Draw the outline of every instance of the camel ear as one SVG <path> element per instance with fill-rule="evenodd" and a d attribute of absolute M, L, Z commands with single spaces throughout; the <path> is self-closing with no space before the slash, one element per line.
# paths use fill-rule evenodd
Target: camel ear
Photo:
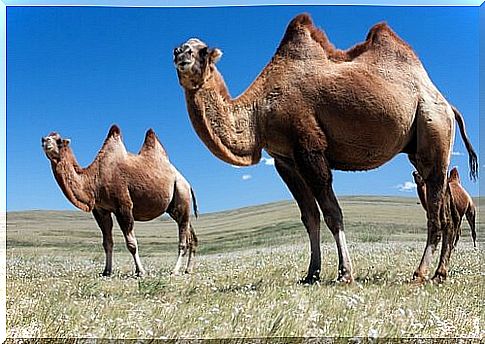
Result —
<path fill-rule="evenodd" d="M 216 48 L 209 50 L 209 60 L 210 62 L 215 64 L 216 63 L 219 61 L 223 54 L 221 50 L 217 48 Z"/>
<path fill-rule="evenodd" d="M 419 187 L 421 185 L 424 184 L 424 182 L 422 178 L 417 171 L 413 171 L 412 175 L 413 175 L 415 182 Z"/>

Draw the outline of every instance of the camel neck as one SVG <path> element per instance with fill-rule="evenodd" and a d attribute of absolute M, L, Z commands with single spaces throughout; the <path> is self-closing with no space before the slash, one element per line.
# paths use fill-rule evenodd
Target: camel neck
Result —
<path fill-rule="evenodd" d="M 255 92 L 250 88 L 242 95 L 235 99 L 231 98 L 222 77 L 218 72 L 214 71 L 212 78 L 205 83 L 202 87 L 196 90 L 186 90 L 186 96 L 189 115 L 196 132 L 212 153 L 224 161 L 235 165 L 246 166 L 258 163 L 261 157 L 261 144 L 258 129 L 262 119 L 258 104 L 254 99 L 259 99 L 248 95 Z"/>
<path fill-rule="evenodd" d="M 83 169 L 78 163 L 72 151 L 68 146 L 61 149 L 61 158 L 59 162 L 51 164 L 55 178 L 64 194 L 73 205 L 84 211 L 91 211 L 94 205 L 95 181 L 92 173 L 89 172 L 96 167 L 91 164 L 88 169 Z"/>

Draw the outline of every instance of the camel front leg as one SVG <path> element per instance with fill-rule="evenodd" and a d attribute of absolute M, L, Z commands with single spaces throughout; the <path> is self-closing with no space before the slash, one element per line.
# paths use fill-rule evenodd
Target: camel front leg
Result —
<path fill-rule="evenodd" d="M 322 151 L 316 150 L 307 150 L 307 146 L 301 146 L 295 155 L 296 162 L 300 172 L 308 185 L 309 185 L 321 209 L 326 224 L 332 233 L 335 240 L 339 261 L 338 265 L 337 282 L 348 283 L 353 283 L 351 258 L 347 247 L 346 238 L 344 231 L 343 215 L 332 187 L 332 176 L 330 168 Z"/>
<path fill-rule="evenodd" d="M 144 276 L 145 272 L 140 260 L 138 246 L 136 238 L 133 230 L 134 224 L 134 219 L 132 214 L 131 209 L 123 209 L 116 213 L 116 217 L 124 236 L 126 245 L 134 260 L 135 266 L 135 274 L 139 277 Z"/>
<path fill-rule="evenodd" d="M 320 279 L 321 262 L 320 239 L 320 214 L 314 197 L 310 189 L 304 180 L 299 174 L 294 164 L 288 160 L 275 159 L 275 166 L 277 171 L 289 189 L 296 201 L 300 210 L 301 215 L 301 219 L 308 233 L 310 241 L 311 256 L 307 274 L 308 275 L 299 282 L 303 284 L 312 284 Z"/>
<path fill-rule="evenodd" d="M 113 241 L 112 233 L 113 223 L 111 213 L 102 209 L 94 208 L 92 212 L 95 219 L 102 232 L 103 238 L 103 246 L 105 253 L 105 267 L 102 273 L 103 276 L 110 276 L 112 272 L 112 263 Z"/>

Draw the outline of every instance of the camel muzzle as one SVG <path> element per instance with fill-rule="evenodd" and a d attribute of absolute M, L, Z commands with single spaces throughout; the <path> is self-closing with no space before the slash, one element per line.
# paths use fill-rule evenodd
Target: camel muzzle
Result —
<path fill-rule="evenodd" d="M 43 137 L 42 140 L 42 146 L 44 150 L 50 150 L 54 148 L 55 146 L 53 140 L 49 137 Z"/>
<path fill-rule="evenodd" d="M 181 72 L 185 72 L 189 70 L 193 65 L 195 63 L 195 59 L 193 55 L 193 50 L 192 48 L 189 44 L 185 43 L 180 46 L 174 49 L 174 62 L 176 66 L 177 69 Z"/>

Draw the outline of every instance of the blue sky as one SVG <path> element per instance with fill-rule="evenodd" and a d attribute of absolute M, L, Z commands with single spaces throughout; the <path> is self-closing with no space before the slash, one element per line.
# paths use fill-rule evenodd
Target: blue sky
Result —
<path fill-rule="evenodd" d="M 253 167 L 235 168 L 215 158 L 201 142 L 193 130 L 186 111 L 183 93 L 178 83 L 172 60 L 172 49 L 190 37 L 197 37 L 223 50 L 224 55 L 218 65 L 233 96 L 243 92 L 270 60 L 291 18 L 300 12 L 308 12 L 336 46 L 343 49 L 363 40 L 372 24 L 384 20 L 415 49 L 436 85 L 450 102 L 458 107 L 464 115 L 471 140 L 477 151 L 479 132 L 479 35 L 479 10 L 475 7 L 390 7 L 365 6 L 260 6 L 254 7 L 182 8 L 38 7 L 7 7 L 7 210 L 42 209 L 73 209 L 58 187 L 40 145 L 40 138 L 54 130 L 72 139 L 71 145 L 81 165 L 85 166 L 93 160 L 111 124 L 116 123 L 121 127 L 126 147 L 134 153 L 139 150 L 146 130 L 151 127 L 157 132 L 174 164 L 191 183 L 196 191 L 201 211 L 208 212 L 292 198 L 268 159 Z M 413 170 L 405 155 L 400 155 L 379 169 L 368 172 L 334 172 L 334 187 L 338 195 L 390 195 L 415 196 L 415 190 L 404 190 Z M 469 182 L 466 151 L 458 134 L 455 141 L 452 164 L 459 167 L 465 187 L 474 195 L 478 195 L 478 183 Z"/>

